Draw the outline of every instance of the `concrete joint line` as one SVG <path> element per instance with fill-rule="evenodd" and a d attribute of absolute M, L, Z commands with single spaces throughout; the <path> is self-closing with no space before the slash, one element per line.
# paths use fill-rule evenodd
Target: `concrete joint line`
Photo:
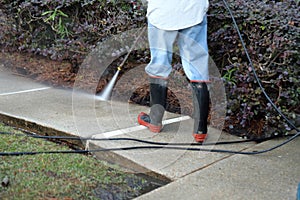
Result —
<path fill-rule="evenodd" d="M 27 90 L 20 91 L 14 92 L 4 93 L 0 94 L 0 96 L 5 96 L 17 94 L 26 93 L 40 91 L 49 89 L 52 87 L 42 87 L 44 88 L 39 88 Z"/>
<path fill-rule="evenodd" d="M 132 132 L 148 129 L 144 126 L 140 125 L 138 126 L 136 126 L 123 129 L 107 132 L 99 134 L 93 135 L 92 138 L 97 138 L 99 136 L 101 138 L 105 137 L 106 138 L 110 138 L 116 136 L 121 135 Z M 190 117 L 188 116 L 181 116 L 183 117 L 179 117 L 165 120 L 161 123 L 164 125 L 170 124 L 183 121 L 190 119 Z"/>

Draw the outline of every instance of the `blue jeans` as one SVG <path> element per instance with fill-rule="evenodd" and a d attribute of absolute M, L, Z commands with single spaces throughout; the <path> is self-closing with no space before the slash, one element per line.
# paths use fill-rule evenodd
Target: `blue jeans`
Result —
<path fill-rule="evenodd" d="M 146 66 L 145 70 L 148 75 L 152 77 L 157 77 L 168 78 L 168 77 L 172 70 L 171 61 L 172 63 L 173 50 L 173 46 L 176 40 L 178 46 L 183 68 L 186 75 L 191 82 L 209 82 L 208 62 L 209 58 L 207 40 L 207 19 L 205 16 L 203 20 L 200 24 L 184 29 L 171 31 L 168 31 L 159 29 L 152 25 L 153 24 L 148 23 L 148 37 L 150 48 L 151 55 L 151 59 L 150 63 Z"/>

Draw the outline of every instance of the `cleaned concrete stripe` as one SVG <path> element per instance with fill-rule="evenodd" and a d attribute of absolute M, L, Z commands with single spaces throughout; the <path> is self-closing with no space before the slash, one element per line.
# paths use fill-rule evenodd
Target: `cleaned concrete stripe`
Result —
<path fill-rule="evenodd" d="M 110 138 L 116 136 L 121 135 L 132 132 L 143 130 L 147 129 L 146 128 L 145 126 L 139 125 L 140 126 L 131 127 L 123 129 L 107 132 L 99 134 L 93 136 L 93 138 L 97 138 L 97 136 L 103 138 L 103 137 L 108 138 Z M 188 116 L 181 116 L 183 117 L 174 118 L 165 120 L 162 122 L 164 126 L 165 125 L 174 123 L 179 122 L 190 119 L 190 117 Z"/>
<path fill-rule="evenodd" d="M 26 93 L 40 91 L 49 89 L 52 87 L 42 87 L 44 88 L 39 88 L 27 90 L 20 91 L 14 92 L 4 93 L 0 94 L 0 96 L 5 96 L 17 94 Z"/>
<path fill-rule="evenodd" d="M 183 117 L 174 118 L 165 120 L 161 123 L 163 123 L 163 125 L 170 124 L 182 121 L 188 120 L 191 118 L 188 116 L 181 116 Z"/>

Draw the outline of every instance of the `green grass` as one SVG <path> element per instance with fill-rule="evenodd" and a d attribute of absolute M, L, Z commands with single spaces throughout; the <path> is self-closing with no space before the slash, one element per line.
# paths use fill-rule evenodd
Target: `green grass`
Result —
<path fill-rule="evenodd" d="M 98 199 L 107 192 L 111 192 L 111 188 L 118 188 L 117 194 L 120 198 L 121 193 L 125 191 L 124 195 L 133 194 L 137 194 L 135 190 L 141 189 L 140 186 L 135 188 L 129 187 L 128 180 L 140 181 L 138 185 L 144 185 L 147 181 L 136 177 L 132 174 L 128 174 L 117 168 L 106 163 L 102 162 L 91 156 L 79 154 L 40 154 L 38 155 L 16 156 L 0 157 L 0 182 L 7 176 L 9 179 L 9 184 L 6 188 L 0 185 L 0 199 L 52 199 Z M 0 152 L 33 151 L 47 151 L 70 150 L 67 146 L 63 146 L 55 143 L 40 139 L 35 139 L 30 137 L 7 134 L 0 134 Z M 9 127 L 0 124 L 0 131 L 16 133 L 20 133 Z"/>

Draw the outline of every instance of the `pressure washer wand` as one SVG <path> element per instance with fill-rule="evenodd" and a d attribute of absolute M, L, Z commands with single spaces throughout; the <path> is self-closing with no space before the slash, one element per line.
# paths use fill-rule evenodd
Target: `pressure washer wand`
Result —
<path fill-rule="evenodd" d="M 113 77 L 106 86 L 102 90 L 100 94 L 96 96 L 96 98 L 97 100 L 106 101 L 110 100 L 111 94 L 119 73 L 127 60 L 130 54 L 135 47 L 138 41 L 146 29 L 146 25 L 145 27 L 143 27 L 143 28 L 138 36 L 129 50 L 127 54 L 120 65 L 117 68 L 117 70 Z"/>

